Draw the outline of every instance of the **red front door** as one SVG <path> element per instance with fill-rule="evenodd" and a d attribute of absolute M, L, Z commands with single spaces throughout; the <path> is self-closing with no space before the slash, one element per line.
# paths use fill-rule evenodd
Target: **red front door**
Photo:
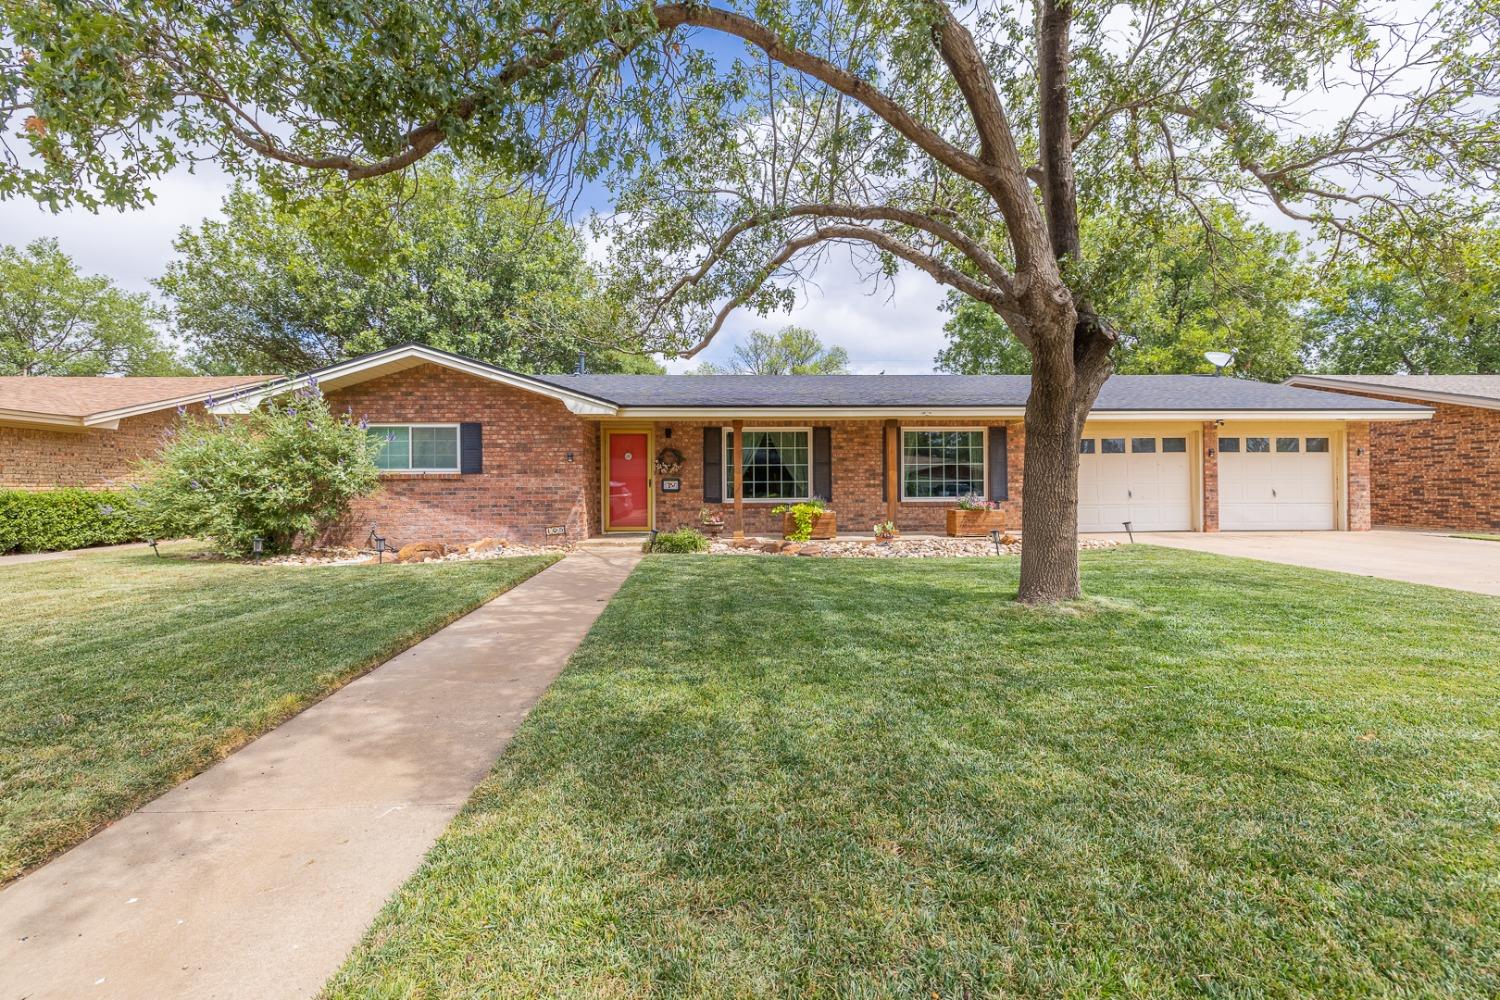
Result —
<path fill-rule="evenodd" d="M 612 529 L 634 529 L 643 530 L 649 527 L 649 513 L 650 499 L 647 458 L 648 436 L 644 433 L 611 432 L 608 436 L 608 511 L 606 527 Z"/>

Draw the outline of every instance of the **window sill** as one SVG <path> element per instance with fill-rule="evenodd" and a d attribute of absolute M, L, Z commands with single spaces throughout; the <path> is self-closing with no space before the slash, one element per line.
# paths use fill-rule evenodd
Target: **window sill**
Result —
<path fill-rule="evenodd" d="M 957 497 L 949 498 L 910 498 L 902 496 L 900 503 L 921 504 L 941 504 L 957 508 L 959 500 Z M 979 498 L 988 502 L 988 497 Z"/>
<path fill-rule="evenodd" d="M 455 471 L 423 471 L 401 470 L 381 470 L 378 476 L 382 479 L 462 479 L 462 473 Z"/>

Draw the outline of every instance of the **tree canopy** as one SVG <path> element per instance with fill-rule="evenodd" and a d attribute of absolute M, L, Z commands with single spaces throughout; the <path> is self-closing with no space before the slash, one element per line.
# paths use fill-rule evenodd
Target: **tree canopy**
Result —
<path fill-rule="evenodd" d="M 843 347 L 825 346 L 815 332 L 803 327 L 789 325 L 773 334 L 758 330 L 751 332 L 745 340 L 735 345 L 730 358 L 725 364 L 701 363 L 693 374 L 819 375 L 848 373 L 848 353 Z"/>
<path fill-rule="evenodd" d="M 160 334 L 163 318 L 143 294 L 129 293 L 115 286 L 107 277 L 80 274 L 71 258 L 62 252 L 55 240 L 41 238 L 22 248 L 0 245 L 0 375 L 173 375 L 184 371 Z"/>
<path fill-rule="evenodd" d="M 223 202 L 224 220 L 211 220 L 177 238 L 178 257 L 157 284 L 172 301 L 176 323 L 193 362 L 206 371 L 301 371 L 403 342 L 421 342 L 516 370 L 554 372 L 572 370 L 581 351 L 592 371 L 660 371 L 648 357 L 619 351 L 640 340 L 622 314 L 597 287 L 577 235 L 539 203 L 516 194 L 483 172 L 462 168 L 446 157 L 424 162 L 411 186 L 390 178 L 363 186 L 324 185 L 313 194 L 286 200 L 240 185 Z"/>

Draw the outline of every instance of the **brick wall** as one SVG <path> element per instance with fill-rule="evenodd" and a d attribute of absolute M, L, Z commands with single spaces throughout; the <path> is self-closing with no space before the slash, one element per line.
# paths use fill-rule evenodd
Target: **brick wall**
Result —
<path fill-rule="evenodd" d="M 1352 531 L 1366 531 L 1371 529 L 1371 454 L 1370 450 L 1371 426 L 1369 422 L 1350 421 L 1346 425 L 1346 529 Z"/>
<path fill-rule="evenodd" d="M 331 405 L 373 422 L 453 423 L 476 422 L 482 424 L 483 472 L 478 474 L 385 474 L 380 492 L 357 502 L 349 518 L 326 540 L 362 543 L 375 523 L 392 546 L 422 540 L 461 543 L 491 536 L 532 543 L 563 540 L 545 533 L 548 526 L 565 526 L 567 539 L 575 540 L 598 532 L 598 427 L 568 411 L 560 401 L 433 365 L 424 365 L 328 393 Z"/>
<path fill-rule="evenodd" d="M 832 495 L 829 506 L 836 512 L 841 533 L 869 533 L 874 524 L 886 520 L 887 508 L 882 495 L 882 473 L 884 460 L 882 420 L 816 421 L 816 425 L 830 427 Z M 727 422 L 662 421 L 654 425 L 655 450 L 671 447 L 683 454 L 682 492 L 664 495 L 656 485 L 656 524 L 665 530 L 698 523 L 703 501 L 703 427 L 724 426 Z M 1023 473 L 1024 427 L 1019 421 L 1006 423 L 1009 499 L 1004 505 L 1009 527 L 1020 528 L 1020 499 Z M 922 533 L 943 533 L 949 501 L 897 503 L 896 524 L 902 531 Z M 753 535 L 780 535 L 782 516 L 769 513 L 776 503 L 745 503 L 745 533 Z M 727 533 L 734 529 L 734 503 L 708 505 L 723 512 Z M 754 421 L 755 427 L 810 426 L 808 421 Z M 891 485 L 899 491 L 899 482 Z"/>
<path fill-rule="evenodd" d="M 130 482 L 134 477 L 134 466 L 141 459 L 155 454 L 161 448 L 164 433 L 176 425 L 178 418 L 175 409 L 170 409 L 121 420 L 117 430 L 94 428 L 78 431 L 0 427 L 0 489 L 42 490 L 62 487 L 111 488 Z"/>
<path fill-rule="evenodd" d="M 1218 426 L 1216 421 L 1205 421 L 1202 426 L 1201 458 L 1202 464 L 1202 519 L 1201 530 L 1205 532 L 1219 532 L 1218 446 Z"/>
<path fill-rule="evenodd" d="M 1377 422 L 1368 425 L 1371 487 L 1370 518 L 1376 525 L 1479 531 L 1500 531 L 1500 410 L 1435 403 L 1421 403 L 1435 408 L 1430 421 Z M 1397 399 L 1380 393 L 1324 389 L 1380 399 Z"/>

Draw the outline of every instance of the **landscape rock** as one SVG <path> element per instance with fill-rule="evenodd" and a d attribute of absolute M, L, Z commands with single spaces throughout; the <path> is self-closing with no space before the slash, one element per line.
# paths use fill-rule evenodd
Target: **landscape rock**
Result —
<path fill-rule="evenodd" d="M 399 549 L 396 555 L 396 560 L 402 563 L 414 563 L 443 558 L 447 553 L 445 546 L 440 543 L 432 541 L 421 541 L 407 544 Z"/>

